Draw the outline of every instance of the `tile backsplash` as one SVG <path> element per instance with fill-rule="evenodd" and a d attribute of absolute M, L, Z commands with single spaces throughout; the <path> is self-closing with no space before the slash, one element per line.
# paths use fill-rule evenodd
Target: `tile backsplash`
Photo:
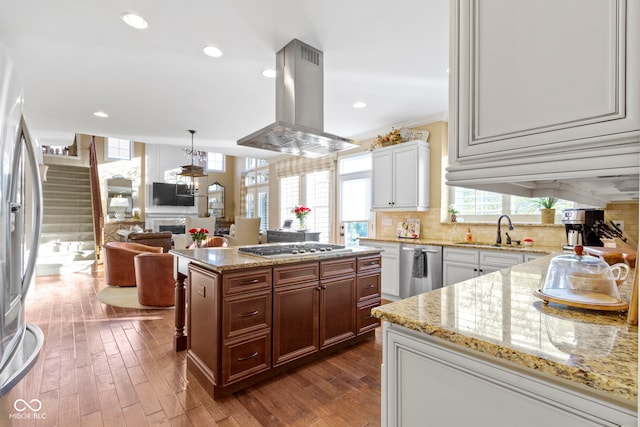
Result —
<path fill-rule="evenodd" d="M 436 208 L 426 212 L 405 211 L 399 212 L 388 212 L 380 211 L 376 212 L 375 229 L 375 238 L 396 237 L 397 224 L 411 218 L 419 219 L 421 226 L 420 237 L 424 239 L 444 240 L 458 242 L 464 241 L 464 236 L 469 227 L 473 235 L 473 241 L 480 242 L 496 242 L 496 223 L 477 223 L 467 222 L 457 223 L 441 222 L 440 209 Z M 538 245 L 561 248 L 566 242 L 565 226 L 559 222 L 552 225 L 530 224 L 519 224 L 514 220 L 514 230 L 508 232 L 513 240 L 533 239 Z M 638 202 L 612 203 L 607 205 L 605 209 L 605 221 L 616 220 L 624 221 L 624 233 L 637 242 L 638 238 Z M 503 221 L 502 230 L 507 230 L 506 221 Z M 503 232 L 502 238 L 504 243 L 505 236 Z"/>

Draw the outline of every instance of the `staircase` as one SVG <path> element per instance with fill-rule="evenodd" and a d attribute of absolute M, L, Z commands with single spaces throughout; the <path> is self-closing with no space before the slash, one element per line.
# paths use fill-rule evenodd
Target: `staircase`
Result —
<path fill-rule="evenodd" d="M 89 168 L 63 165 L 48 165 L 47 180 L 43 184 L 43 222 L 40 246 L 36 266 L 36 275 L 40 276 L 44 275 L 61 274 L 90 270 L 95 260 L 95 249 Z"/>

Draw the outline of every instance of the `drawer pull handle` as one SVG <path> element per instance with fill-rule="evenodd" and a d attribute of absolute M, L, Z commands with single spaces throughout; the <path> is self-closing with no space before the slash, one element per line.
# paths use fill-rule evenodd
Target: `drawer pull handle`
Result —
<path fill-rule="evenodd" d="M 237 316 L 240 317 L 251 317 L 257 315 L 259 312 L 260 311 L 256 310 L 255 311 L 243 313 Z"/>
<path fill-rule="evenodd" d="M 366 266 L 375 265 L 379 264 L 375 261 L 369 261 L 371 262 L 366 262 L 364 265 Z"/>
<path fill-rule="evenodd" d="M 245 285 L 257 283 L 261 280 L 257 278 L 255 279 L 243 281 L 239 284 L 244 285 Z"/>
<path fill-rule="evenodd" d="M 256 351 L 250 355 L 243 357 L 238 358 L 237 360 L 240 361 L 245 361 L 251 359 L 255 357 L 260 353 Z"/>
<path fill-rule="evenodd" d="M 370 285 L 366 285 L 365 288 L 366 289 L 370 289 L 375 287 L 375 285 L 371 284 Z"/>
<path fill-rule="evenodd" d="M 366 316 L 365 315 L 364 319 L 371 319 L 375 317 L 371 315 L 370 315 Z"/>

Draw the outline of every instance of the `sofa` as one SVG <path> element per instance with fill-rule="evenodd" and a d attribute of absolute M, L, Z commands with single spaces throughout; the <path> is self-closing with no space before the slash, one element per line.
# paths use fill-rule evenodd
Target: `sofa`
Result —
<path fill-rule="evenodd" d="M 132 232 L 127 235 L 126 241 L 132 243 L 137 243 L 149 246 L 161 247 L 164 253 L 166 253 L 171 249 L 172 245 L 172 232 L 168 231 L 161 232 Z"/>

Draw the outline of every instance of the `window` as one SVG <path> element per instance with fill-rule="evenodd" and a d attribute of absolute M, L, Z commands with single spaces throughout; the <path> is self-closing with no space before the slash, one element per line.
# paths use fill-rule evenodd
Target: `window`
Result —
<path fill-rule="evenodd" d="M 450 204 L 454 205 L 455 209 L 459 211 L 458 216 L 467 221 L 481 222 L 489 220 L 488 217 L 492 220 L 496 217 L 502 214 L 509 214 L 512 218 L 521 221 L 536 223 L 540 223 L 540 206 L 535 203 L 536 198 L 528 198 L 459 187 L 450 187 Z M 556 220 L 560 220 L 561 210 L 575 207 L 575 203 L 570 201 L 560 199 L 554 207 L 556 210 Z"/>
<path fill-rule="evenodd" d="M 221 172 L 225 172 L 225 157 L 222 153 L 207 152 L 207 170 L 212 171 Z"/>
<path fill-rule="evenodd" d="M 261 217 L 260 229 L 265 230 L 268 228 L 269 220 L 268 214 L 269 210 L 269 163 L 261 159 L 245 158 L 245 165 L 246 169 L 243 175 L 242 188 L 241 190 L 244 194 L 242 201 L 243 206 L 241 206 L 242 215 L 249 217 Z"/>
<path fill-rule="evenodd" d="M 132 156 L 132 145 L 131 140 L 120 139 L 108 137 L 106 143 L 106 160 L 131 160 Z"/>
<path fill-rule="evenodd" d="M 296 205 L 304 205 L 311 209 L 306 221 L 306 227 L 315 232 L 320 232 L 320 241 L 327 242 L 330 240 L 331 232 L 331 212 L 330 208 L 331 192 L 331 173 L 328 169 L 299 175 L 280 178 L 280 221 L 287 219 L 296 219 L 293 210 Z M 294 228 L 299 227 L 296 220 L 294 223 Z"/>
<path fill-rule="evenodd" d="M 364 155 L 352 156 L 340 159 L 339 163 L 340 183 L 340 208 L 339 210 L 341 226 L 341 232 L 344 236 L 344 244 L 347 246 L 356 246 L 359 238 L 367 237 L 368 235 L 371 204 L 371 155 L 368 153 Z"/>

